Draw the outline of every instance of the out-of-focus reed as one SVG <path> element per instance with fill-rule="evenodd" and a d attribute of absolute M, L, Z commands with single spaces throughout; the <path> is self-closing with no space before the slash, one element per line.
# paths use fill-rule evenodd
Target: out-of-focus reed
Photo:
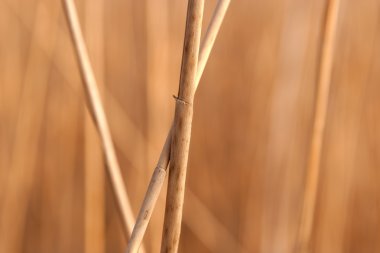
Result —
<path fill-rule="evenodd" d="M 193 133 L 190 148 L 187 184 L 189 193 L 185 192 L 184 219 L 179 247 L 180 252 L 286 252 L 293 252 L 300 218 L 314 112 L 326 1 L 273 1 L 232 1 L 201 82 L 194 105 Z M 59 1 L 35 0 L 1 0 L 0 5 L 0 168 L 0 251 L 14 252 L 85 252 L 85 225 L 86 201 L 84 159 L 85 153 L 82 85 L 67 27 Z M 310 247 L 316 252 L 377 252 L 380 247 L 377 237 L 379 233 L 378 180 L 379 117 L 377 112 L 379 104 L 380 52 L 377 46 L 380 34 L 378 27 L 379 4 L 377 0 L 362 1 L 342 1 L 337 25 L 335 59 L 332 65 L 330 97 L 320 167 L 320 177 Z M 171 121 L 174 105 L 172 97 L 178 86 L 186 11 L 186 1 L 148 1 L 110 1 L 104 1 L 102 12 L 104 28 L 104 89 L 102 93 L 112 135 L 133 210 L 137 213 Z M 109 184 L 105 182 L 104 252 L 124 252 L 126 244 Z M 159 252 L 165 191 L 158 198 L 158 206 L 143 242 L 148 252 Z M 86 14 L 89 1 L 77 0 L 79 18 L 86 34 Z M 216 1 L 205 3 L 204 31 L 212 14 Z M 94 41 L 85 35 L 90 50 Z"/>

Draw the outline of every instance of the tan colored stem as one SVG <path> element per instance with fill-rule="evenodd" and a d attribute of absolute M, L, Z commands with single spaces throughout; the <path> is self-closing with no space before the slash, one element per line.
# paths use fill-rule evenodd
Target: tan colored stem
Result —
<path fill-rule="evenodd" d="M 148 187 L 147 193 L 151 193 L 146 195 L 143 203 L 137 218 L 137 220 L 127 247 L 127 252 L 137 252 L 139 248 L 141 243 L 152 213 L 153 208 L 158 198 L 163 184 L 165 179 L 167 170 L 166 169 L 169 163 L 169 159 L 170 147 L 172 139 L 171 129 L 166 140 L 158 162 L 152 176 L 152 178 Z"/>
<path fill-rule="evenodd" d="M 187 215 L 184 211 L 184 221 L 193 232 L 211 252 L 215 252 L 217 249 L 217 241 L 204 230 L 202 234 L 198 232 L 198 227 L 196 224 L 192 225 L 188 224 L 193 221 L 190 214 L 210 217 L 209 216 L 213 214 L 207 207 L 201 203 L 191 189 L 187 189 L 189 205 L 187 207 L 192 208 L 196 208 L 196 212 L 189 211 Z M 116 118 L 123 122 L 122 127 L 117 127 L 121 131 L 130 132 L 137 136 L 139 142 L 141 142 L 148 146 L 148 150 L 153 150 L 152 144 L 145 139 L 142 133 L 132 121 L 126 116 L 121 107 L 116 101 L 114 97 L 105 90 L 104 89 L 106 99 L 108 98 L 110 109 L 115 115 Z M 154 187 L 149 187 L 145 196 L 146 198 L 152 195 L 158 196 L 162 188 L 163 180 L 160 180 L 160 173 L 155 171 L 162 171 L 161 168 L 165 168 L 165 174 L 169 160 L 166 164 L 161 157 L 169 159 L 170 153 L 170 141 L 168 146 L 164 146 L 161 153 L 159 162 L 158 162 L 150 183 Z M 225 238 L 231 238 L 231 243 L 229 244 L 240 245 L 237 241 L 223 225 L 223 224 L 214 217 L 207 219 L 207 227 L 212 231 L 217 231 L 222 234 L 221 236 L 223 240 L 230 241 Z M 210 35 L 216 37 L 213 33 L 218 33 L 219 28 L 222 20 L 219 19 L 220 21 L 219 25 L 214 25 L 216 13 L 221 11 L 222 2 L 227 3 L 231 0 L 219 0 L 219 3 L 215 11 L 207 31 L 212 31 Z M 70 84 L 72 84 L 71 79 L 73 79 L 62 70 L 64 69 L 60 61 L 57 66 L 58 70 Z M 205 48 L 201 46 L 199 58 L 197 77 L 200 77 L 199 73 L 201 58 L 206 56 L 205 52 L 206 52 Z M 26 22 L 19 16 L 22 26 L 31 33 L 30 28 Z M 150 202 L 149 203 L 150 208 L 144 209 L 145 199 L 141 210 L 153 210 L 156 200 L 155 198 L 154 203 Z M 42 45 L 37 43 L 37 47 L 43 52 L 45 57 L 49 55 L 46 50 Z M 119 139 L 115 139 L 115 147 L 121 146 L 122 141 Z M 137 226 L 139 219 L 137 216 L 137 221 L 133 231 L 142 231 Z M 76 86 L 69 85 L 78 96 L 78 91 Z M 203 43 L 201 45 L 205 44 L 208 37 L 207 32 L 203 39 Z M 193 207 L 193 200 L 196 198 L 197 202 Z M 145 219 L 143 222 L 147 225 L 149 221 Z M 130 161 L 135 161 L 132 156 L 127 159 L 133 159 Z M 135 241 L 131 236 L 130 242 Z M 142 235 L 143 236 L 145 232 L 144 228 Z M 169 133 L 167 137 L 172 136 Z M 214 26 L 214 30 L 210 29 Z M 138 166 L 136 163 L 134 167 Z"/>
<path fill-rule="evenodd" d="M 184 42 L 181 71 L 178 96 L 176 99 L 176 106 L 174 119 L 174 123 L 172 129 L 172 140 L 170 156 L 171 159 L 169 171 L 170 170 L 166 203 L 163 233 L 161 248 L 161 252 L 177 252 L 181 230 L 182 214 L 184 198 L 186 175 L 191 135 L 191 131 L 193 112 L 193 103 L 195 91 L 195 84 L 201 33 L 202 21 L 204 4 L 204 0 L 189 0 L 188 5 L 187 17 Z"/>
<path fill-rule="evenodd" d="M 124 231 L 127 239 L 132 230 L 134 222 L 134 218 L 131 207 L 123 180 L 120 167 L 117 160 L 115 150 L 113 145 L 109 128 L 95 79 L 83 38 L 82 32 L 79 23 L 76 9 L 73 0 L 64 0 L 65 11 L 70 30 L 78 59 L 88 101 L 88 107 L 92 114 L 95 123 L 99 132 L 103 150 L 105 157 L 109 176 L 122 218 Z"/>
<path fill-rule="evenodd" d="M 306 173 L 306 180 L 303 201 L 303 207 L 301 216 L 301 220 L 297 242 L 297 252 L 309 252 L 309 247 L 314 217 L 320 170 L 320 164 L 324 132 L 326 123 L 326 119 L 328 104 L 329 93 L 331 82 L 331 76 L 333 63 L 334 47 L 336 39 L 336 35 L 339 7 L 339 0 L 330 0 L 327 7 L 326 20 L 322 45 L 322 53 L 318 81 L 316 103 L 313 126 L 311 144 L 310 148 Z"/>
<path fill-rule="evenodd" d="M 162 175 L 164 177 L 162 169 L 166 171 L 168 165 L 170 160 L 170 156 L 171 142 L 167 146 L 166 142 L 161 152 L 159 161 L 153 173 L 148 189 L 146 193 L 136 221 L 136 223 L 129 241 L 127 251 L 129 253 L 136 253 L 142 241 L 151 216 L 163 184 L 164 180 L 161 180 Z M 230 0 L 219 0 L 201 44 L 201 47 L 199 55 L 195 85 L 196 90 L 198 86 L 216 38 L 230 3 Z M 167 140 L 171 137 L 171 130 L 167 136 Z"/>

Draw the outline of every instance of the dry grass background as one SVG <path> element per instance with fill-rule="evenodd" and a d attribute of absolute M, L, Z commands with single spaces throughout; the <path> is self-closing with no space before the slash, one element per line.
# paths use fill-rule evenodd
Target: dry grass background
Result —
<path fill-rule="evenodd" d="M 307 157 L 309 147 L 326 2 L 318 0 L 239 0 L 232 0 L 196 96 L 185 200 L 184 218 L 179 252 L 293 252 L 301 212 Z M 95 180 L 88 180 L 89 150 L 100 151 L 87 142 L 90 137 L 96 143 L 97 134 L 88 134 L 88 121 L 79 71 L 60 0 L 0 0 L 0 252 L 124 252 L 126 243 L 110 186 L 100 171 Z M 380 190 L 378 185 L 380 164 L 380 118 L 378 112 L 380 105 L 380 2 L 376 0 L 341 0 L 326 129 L 322 154 L 320 182 L 312 238 L 312 251 L 325 253 L 350 252 L 380 252 Z M 186 1 L 150 0 L 143 1 L 123 0 L 102 1 L 103 8 L 93 8 L 94 0 L 76 1 L 92 61 L 101 84 L 108 118 L 126 184 L 135 214 L 138 210 L 173 117 L 174 105 L 172 94 L 177 94 L 186 12 Z M 165 192 L 161 193 L 144 241 L 147 252 L 158 252 L 162 229 Z M 216 1 L 206 1 L 204 23 L 206 27 Z M 94 195 L 90 189 L 103 189 Z"/>

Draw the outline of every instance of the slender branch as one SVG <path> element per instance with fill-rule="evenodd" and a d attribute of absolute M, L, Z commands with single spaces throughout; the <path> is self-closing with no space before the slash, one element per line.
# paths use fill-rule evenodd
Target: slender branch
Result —
<path fill-rule="evenodd" d="M 331 84 L 331 76 L 333 63 L 334 47 L 336 39 L 336 35 L 339 6 L 339 0 L 330 0 L 327 7 L 326 20 L 322 45 L 322 53 L 318 81 L 318 86 L 314 118 L 311 143 L 306 173 L 306 181 L 303 200 L 303 207 L 301 217 L 301 221 L 299 229 L 297 243 L 296 247 L 298 252 L 308 252 L 309 248 L 310 238 L 313 225 L 314 216 L 318 186 L 321 156 L 328 104 L 330 86 Z"/>
<path fill-rule="evenodd" d="M 160 155 L 160 158 L 153 173 L 148 189 L 146 193 L 136 221 L 136 223 L 129 241 L 127 251 L 128 253 L 137 252 L 138 249 L 142 241 L 151 216 L 163 184 L 167 171 L 166 171 L 170 160 L 171 138 L 171 129 L 168 134 L 167 139 Z M 227 10 L 231 0 L 219 0 L 201 45 L 199 56 L 195 85 L 195 89 L 197 89 L 202 75 L 211 51 Z M 169 146 L 167 144 L 169 139 Z"/>
<path fill-rule="evenodd" d="M 171 161 L 169 170 L 170 170 L 166 203 L 163 233 L 161 247 L 161 252 L 169 252 L 176 253 L 178 249 L 181 227 L 186 178 L 186 174 L 191 135 L 191 131 L 193 112 L 193 103 L 195 91 L 195 84 L 202 23 L 204 0 L 189 0 L 184 41 L 181 71 L 178 96 L 176 99 L 176 106 L 173 126 L 172 127 L 172 146 L 170 154 Z"/>
<path fill-rule="evenodd" d="M 76 9 L 73 0 L 64 0 L 65 11 L 76 53 L 80 67 L 81 73 L 84 83 L 88 103 L 88 107 L 91 112 L 94 121 L 99 132 L 103 150 L 108 170 L 109 177 L 118 205 L 119 210 L 121 214 L 123 223 L 123 227 L 126 237 L 131 233 L 134 222 L 134 218 L 126 190 L 123 181 L 120 167 L 118 163 L 109 128 L 101 100 L 92 68 L 90 62 L 79 23 Z"/>

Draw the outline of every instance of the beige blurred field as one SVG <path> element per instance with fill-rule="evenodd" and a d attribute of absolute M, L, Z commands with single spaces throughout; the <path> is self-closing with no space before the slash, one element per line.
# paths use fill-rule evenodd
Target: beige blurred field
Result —
<path fill-rule="evenodd" d="M 316 0 L 232 0 L 196 95 L 182 230 L 179 252 L 230 252 L 287 253 L 293 252 L 300 219 L 306 166 L 310 143 L 320 60 L 326 1 Z M 65 253 L 69 252 L 120 253 L 125 251 L 126 243 L 106 172 L 97 134 L 87 111 L 78 65 L 60 0 L 0 0 L 0 253 Z M 175 104 L 172 95 L 177 93 L 185 24 L 187 1 L 177 0 L 76 0 L 81 23 L 102 94 L 114 141 L 134 213 L 138 211 L 172 120 Z M 323 142 L 320 179 L 311 244 L 314 253 L 380 253 L 380 0 L 341 0 L 326 127 Z M 166 194 L 162 191 L 144 242 L 147 252 L 159 252 Z M 205 6 L 204 29 L 210 19 L 217 0 L 208 0 Z"/>

